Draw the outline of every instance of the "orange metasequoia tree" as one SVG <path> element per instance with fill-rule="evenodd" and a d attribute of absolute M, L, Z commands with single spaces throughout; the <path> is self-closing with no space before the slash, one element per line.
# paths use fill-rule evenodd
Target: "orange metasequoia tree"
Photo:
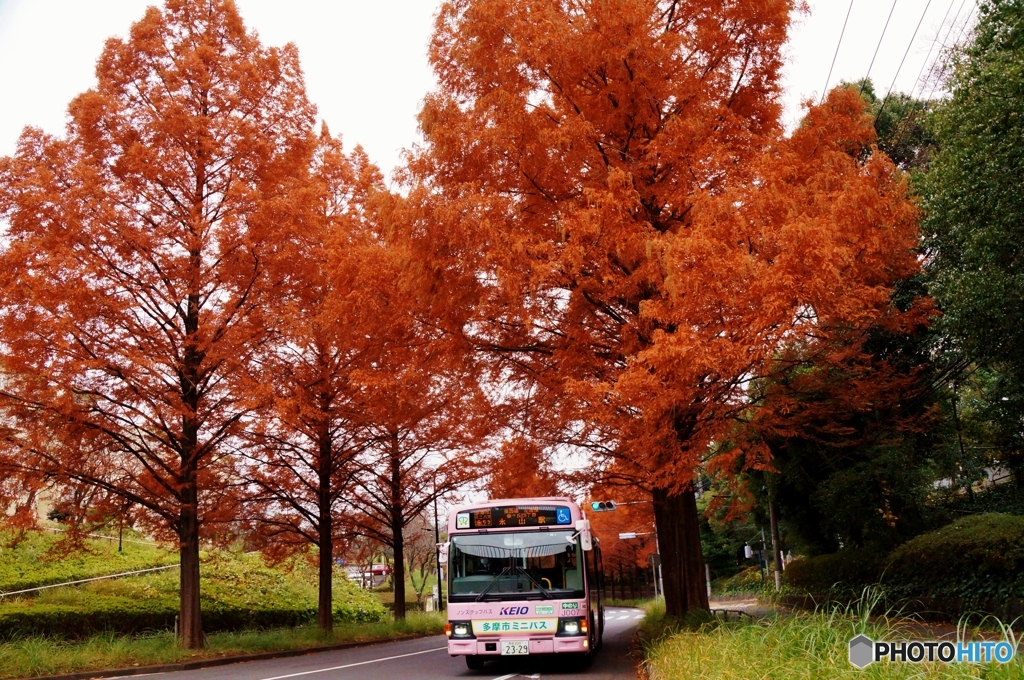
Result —
<path fill-rule="evenodd" d="M 779 121 L 781 51 L 795 1 L 677 0 L 448 0 L 440 9 L 430 54 L 440 87 L 426 99 L 419 119 L 427 142 L 409 167 L 438 204 L 432 236 L 455 252 L 480 300 L 478 316 L 463 329 L 481 348 L 504 357 L 509 375 L 572 443 L 594 451 L 596 476 L 643 486 L 651 495 L 662 554 L 667 611 L 671 616 L 708 607 L 693 485 L 695 472 L 747 406 L 747 387 L 772 361 L 780 348 L 801 337 L 869 324 L 888 308 L 892 283 L 915 272 L 916 217 L 902 178 L 887 157 L 870 151 L 874 129 L 856 92 L 836 90 L 787 138 Z M 764 450 L 751 449 L 743 465 L 769 466 Z"/>
<path fill-rule="evenodd" d="M 273 337 L 259 352 L 252 391 L 266 390 L 268 408 L 246 432 L 253 445 L 247 449 L 242 482 L 248 506 L 245 521 L 253 527 L 249 539 L 274 558 L 317 546 L 319 569 L 318 627 L 327 632 L 333 628 L 332 587 L 334 555 L 346 547 L 335 542 L 344 535 L 341 500 L 353 491 L 352 482 L 368 442 L 364 410 L 368 395 L 357 377 L 370 367 L 381 339 L 378 310 L 365 302 L 364 290 L 372 286 L 384 248 L 374 239 L 372 195 L 383 192 L 382 175 L 359 148 L 346 156 L 340 141 L 331 137 L 324 126 L 308 177 L 301 177 L 295 199 L 302 226 L 279 243 L 280 279 L 289 281 L 288 292 L 276 301 Z"/>
<path fill-rule="evenodd" d="M 398 228 L 389 230 L 395 242 L 386 250 L 390 261 L 381 261 L 377 275 L 362 292 L 361 300 L 381 323 L 372 362 L 357 375 L 366 392 L 362 416 L 370 442 L 361 456 L 356 489 L 347 500 L 357 515 L 351 532 L 374 539 L 394 551 L 395 618 L 405 617 L 405 528 L 439 497 L 462 489 L 479 476 L 477 455 L 493 427 L 490 402 L 483 389 L 481 369 L 461 337 L 441 331 L 444 323 L 435 316 L 430 293 L 422 288 L 431 285 L 432 277 L 421 272 L 422 262 L 417 261 Z"/>
<path fill-rule="evenodd" d="M 309 165 L 314 111 L 306 98 L 295 47 L 265 48 L 244 26 L 231 0 L 169 0 L 163 10 L 150 7 L 125 40 L 109 39 L 96 67 L 97 85 L 72 101 L 66 137 L 54 138 L 32 128 L 23 133 L 15 157 L 0 159 L 0 213 L 9 224 L 0 255 L 0 342 L 3 346 L 2 418 L 9 429 L 2 451 L 5 474 L 89 483 L 146 509 L 152 525 L 177 538 L 180 548 L 180 644 L 190 648 L 201 647 L 199 540 L 205 525 L 233 518 L 221 492 L 231 480 L 229 466 L 241 424 L 260 402 L 238 385 L 257 349 L 267 340 L 266 327 L 281 284 L 268 275 L 279 231 L 289 225 L 292 189 Z"/>

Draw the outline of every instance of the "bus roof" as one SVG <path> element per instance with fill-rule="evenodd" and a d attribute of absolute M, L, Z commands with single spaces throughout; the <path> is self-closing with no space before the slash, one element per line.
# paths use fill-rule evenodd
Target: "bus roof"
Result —
<path fill-rule="evenodd" d="M 529 531 L 546 530 L 550 528 L 565 529 L 573 529 L 577 521 L 586 517 L 582 508 L 572 499 L 561 496 L 491 499 L 475 503 L 459 505 L 452 508 L 448 517 L 448 527 L 449 535 L 462 531 L 486 532 L 490 531 L 525 530 Z"/>
<path fill-rule="evenodd" d="M 480 509 L 488 507 L 494 507 L 518 505 L 543 505 L 557 503 L 568 504 L 579 507 L 575 501 L 567 497 L 561 496 L 554 496 L 550 497 L 530 497 L 518 498 L 490 499 L 480 502 L 463 504 L 451 507 L 450 514 L 469 509 Z"/>

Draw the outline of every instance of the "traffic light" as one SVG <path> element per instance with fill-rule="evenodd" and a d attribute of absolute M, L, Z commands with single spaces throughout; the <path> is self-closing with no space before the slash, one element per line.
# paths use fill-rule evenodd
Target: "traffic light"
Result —
<path fill-rule="evenodd" d="M 591 504 L 591 509 L 596 512 L 607 511 L 611 511 L 616 509 L 616 503 L 613 501 L 593 501 Z"/>

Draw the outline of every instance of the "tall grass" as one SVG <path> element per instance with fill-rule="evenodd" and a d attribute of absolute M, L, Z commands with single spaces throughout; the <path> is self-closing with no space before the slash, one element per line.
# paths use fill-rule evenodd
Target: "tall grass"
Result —
<path fill-rule="evenodd" d="M 860 602 L 850 607 L 736 622 L 710 621 L 673 622 L 665 620 L 661 611 L 651 609 L 640 633 L 645 642 L 645 666 L 652 680 L 734 678 L 738 680 L 848 678 L 860 680 L 885 680 L 901 678 L 985 678 L 994 680 L 1013 679 L 1024 680 L 1024 663 L 1019 655 L 1009 664 L 875 663 L 861 670 L 848 662 L 848 640 L 862 633 L 875 640 L 919 639 L 922 634 L 893 616 L 872 620 L 871 611 L 877 604 L 878 593 L 867 591 Z M 1016 646 L 1019 641 L 1009 626 L 1001 625 L 1002 637 Z M 969 640 L 978 632 L 963 625 L 958 630 L 959 640 Z"/>
<path fill-rule="evenodd" d="M 166 632 L 137 636 L 103 634 L 76 641 L 31 637 L 22 637 L 0 644 L 0 679 L 17 678 L 91 670 L 162 664 L 244 654 L 301 649 L 349 642 L 383 640 L 409 634 L 436 634 L 442 632 L 445 621 L 444 613 L 425 613 L 413 612 L 403 621 L 336 624 L 332 635 L 324 635 L 314 627 L 210 634 L 207 638 L 206 648 L 198 651 L 185 650 L 178 647 L 171 633 Z"/>

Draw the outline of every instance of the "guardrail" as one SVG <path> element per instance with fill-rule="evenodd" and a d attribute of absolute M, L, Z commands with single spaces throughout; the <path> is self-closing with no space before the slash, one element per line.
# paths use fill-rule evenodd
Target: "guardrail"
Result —
<path fill-rule="evenodd" d="M 170 565 L 139 570 L 72 581 L 9 592 L 0 592 L 0 598 L 33 592 L 37 592 L 42 590 L 85 583 L 134 575 L 178 568 L 179 564 Z"/>

